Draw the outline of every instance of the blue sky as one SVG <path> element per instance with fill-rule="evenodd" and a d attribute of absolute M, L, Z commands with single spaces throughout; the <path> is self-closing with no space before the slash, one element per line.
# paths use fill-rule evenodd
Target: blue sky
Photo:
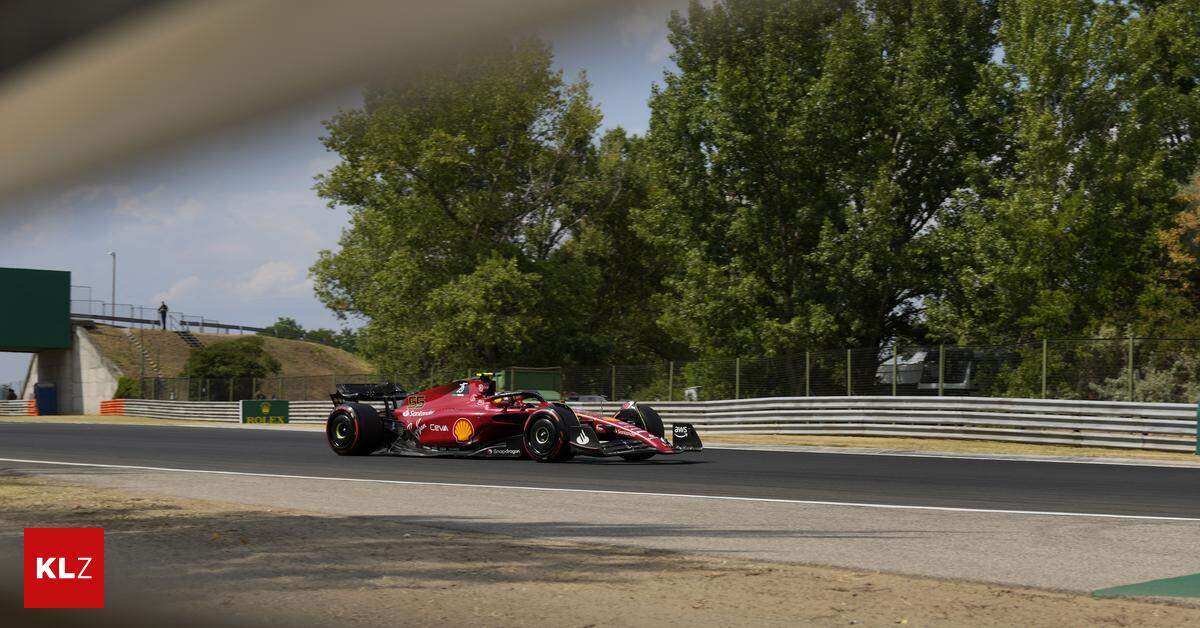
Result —
<path fill-rule="evenodd" d="M 307 270 L 321 249 L 334 248 L 348 217 L 343 209 L 330 209 L 312 191 L 313 176 L 335 164 L 335 157 L 320 146 L 321 122 L 339 107 L 353 107 L 359 102 L 356 90 L 335 95 L 127 163 L 0 204 L 0 266 L 71 270 L 73 284 L 90 286 L 92 298 L 109 300 L 111 265 L 108 250 L 118 254 L 117 303 L 154 306 L 164 299 L 173 310 L 232 323 L 266 325 L 280 316 L 291 316 L 307 327 L 336 327 L 342 325 L 314 298 Z M 656 4 L 598 18 L 585 26 L 573 25 L 541 33 L 554 45 L 557 64 L 569 78 L 586 69 L 593 95 L 605 115 L 604 127 L 620 126 L 640 134 L 648 128 L 648 91 L 670 65 L 665 23 L 671 8 Z M 0 353 L 0 383 L 15 382 L 24 376 L 28 355 Z M 86 298 L 86 291 L 75 290 L 72 298 Z"/>

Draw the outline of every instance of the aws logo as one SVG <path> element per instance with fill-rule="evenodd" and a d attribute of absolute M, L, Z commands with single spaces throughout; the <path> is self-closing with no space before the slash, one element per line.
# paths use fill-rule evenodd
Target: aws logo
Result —
<path fill-rule="evenodd" d="M 452 429 L 453 435 L 457 442 L 464 443 L 470 440 L 474 436 L 475 432 L 473 424 L 467 418 L 459 418 L 454 423 Z"/>

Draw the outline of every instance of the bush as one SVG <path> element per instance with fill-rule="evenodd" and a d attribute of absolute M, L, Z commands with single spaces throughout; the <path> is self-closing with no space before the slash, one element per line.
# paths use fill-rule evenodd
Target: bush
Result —
<path fill-rule="evenodd" d="M 117 388 L 113 396 L 114 399 L 138 399 L 142 397 L 141 390 L 141 384 L 140 380 L 133 378 L 123 376 L 119 378 Z"/>
<path fill-rule="evenodd" d="M 280 372 L 280 365 L 277 360 L 265 352 L 263 339 L 256 336 L 249 336 L 234 340 L 219 342 L 192 351 L 185 366 L 183 376 L 197 378 L 240 378 L 263 377 Z"/>

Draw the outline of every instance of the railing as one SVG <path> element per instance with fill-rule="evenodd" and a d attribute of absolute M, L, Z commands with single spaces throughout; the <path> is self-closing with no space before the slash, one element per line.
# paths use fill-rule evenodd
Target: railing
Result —
<path fill-rule="evenodd" d="M 88 319 L 119 323 L 141 328 L 155 328 L 161 326 L 161 319 L 156 307 L 127 304 L 113 304 L 99 300 L 85 299 L 73 299 L 70 303 L 71 317 L 78 319 Z M 201 316 L 187 314 L 180 312 L 168 312 L 167 328 L 176 330 L 191 329 L 202 332 L 231 333 L 258 333 L 268 331 L 264 328 L 244 325 L 227 324 Z"/>

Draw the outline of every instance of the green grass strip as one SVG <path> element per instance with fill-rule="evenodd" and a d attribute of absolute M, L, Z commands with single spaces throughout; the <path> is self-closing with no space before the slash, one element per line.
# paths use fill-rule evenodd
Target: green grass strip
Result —
<path fill-rule="evenodd" d="M 1187 597 L 1200 598 L 1200 573 L 1189 575 L 1149 581 L 1097 590 L 1093 592 L 1094 597 Z"/>

